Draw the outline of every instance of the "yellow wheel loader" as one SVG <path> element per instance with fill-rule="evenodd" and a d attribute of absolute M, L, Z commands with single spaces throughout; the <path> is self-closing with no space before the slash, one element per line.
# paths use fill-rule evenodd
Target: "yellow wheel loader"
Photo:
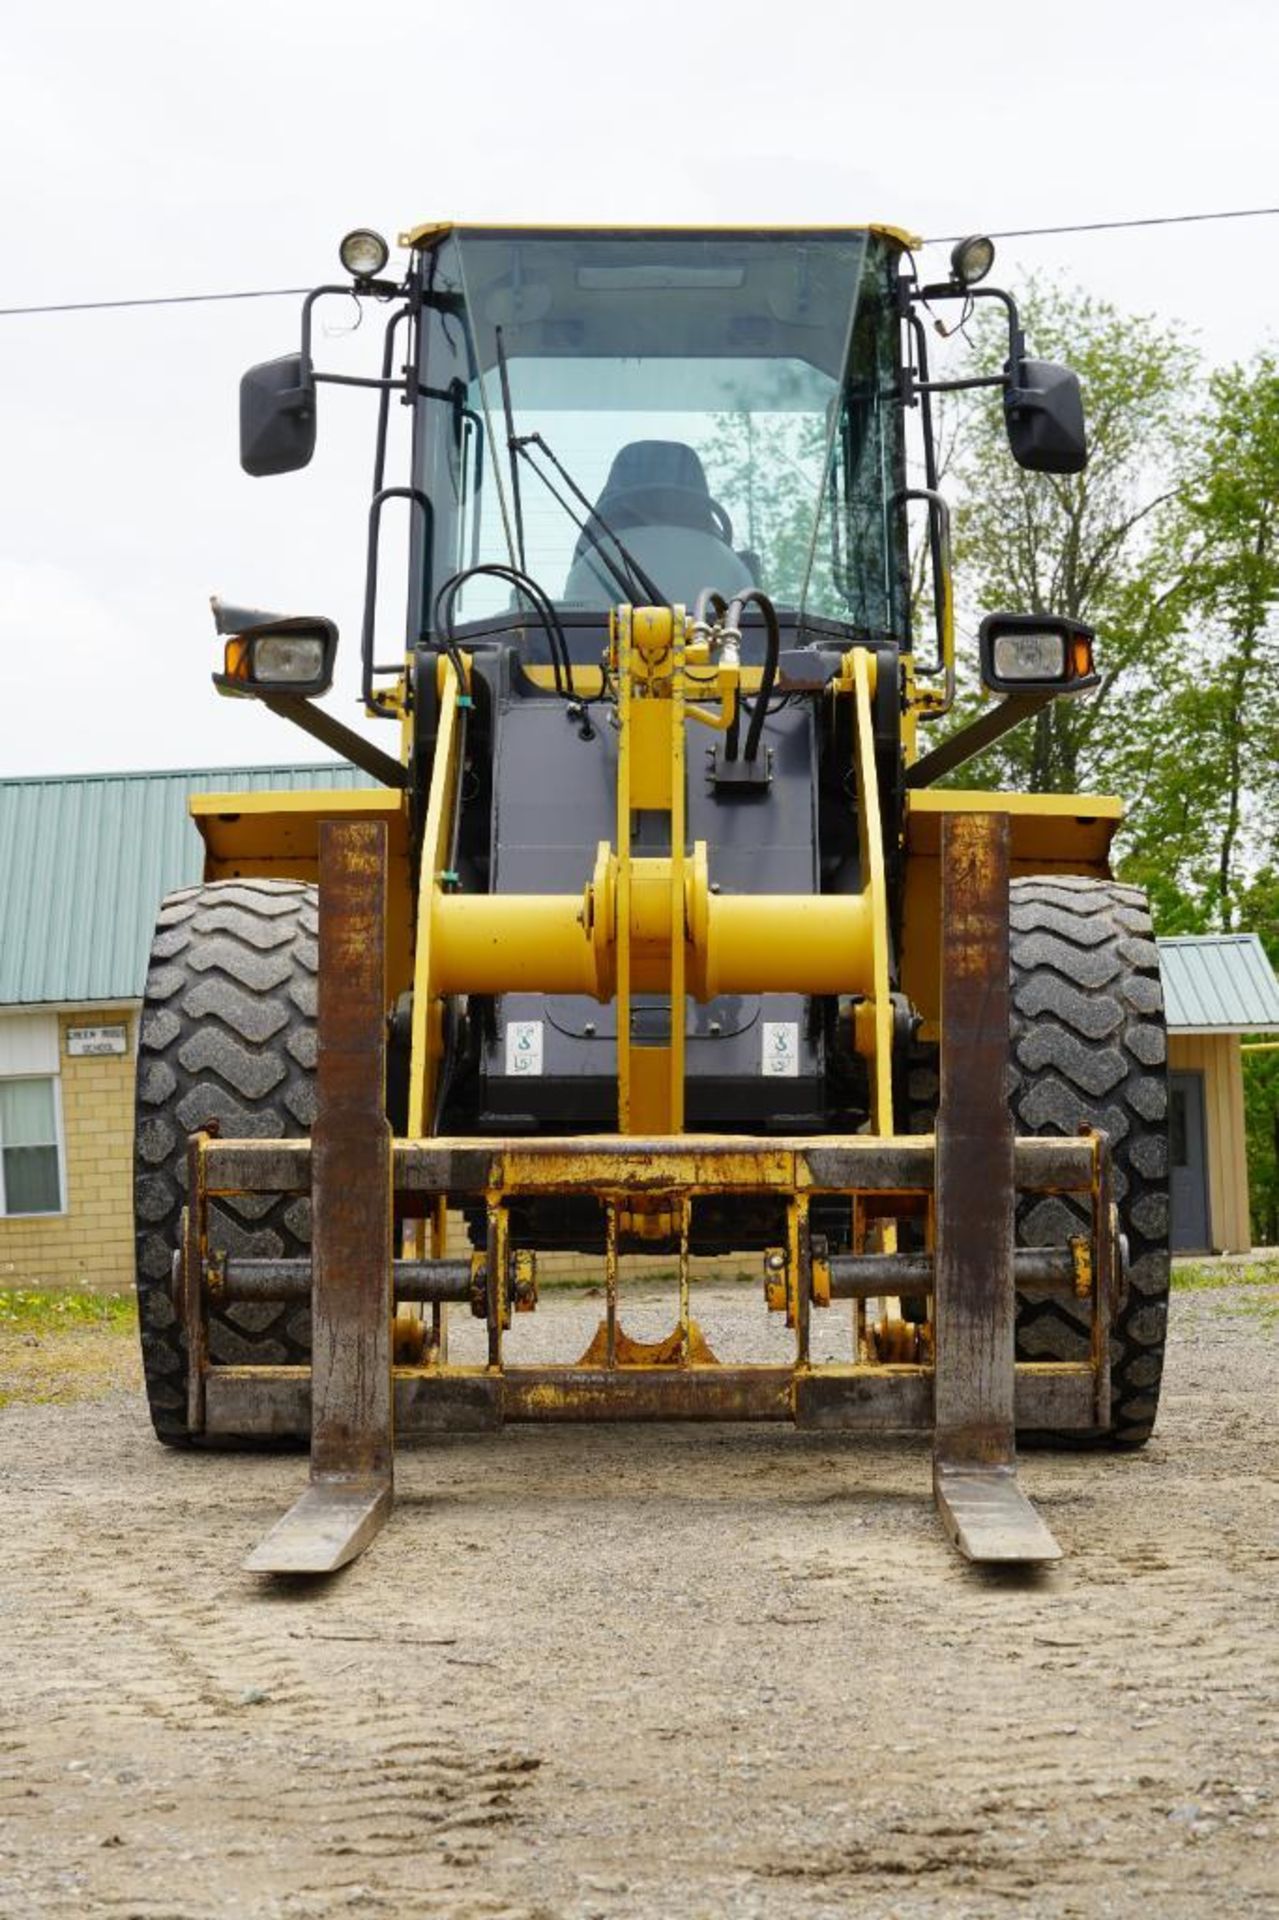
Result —
<path fill-rule="evenodd" d="M 940 782 L 1017 722 L 1096 683 L 1090 630 L 1036 613 L 991 612 L 980 629 L 981 718 L 929 737 L 955 699 L 955 652 L 946 504 L 938 488 L 931 397 L 944 387 L 991 387 L 1004 407 L 1012 457 L 1037 472 L 1077 473 L 1087 459 L 1080 387 L 1069 370 L 1030 358 L 1011 296 L 984 283 L 994 251 L 981 235 L 956 246 L 946 281 L 920 285 L 909 235 L 890 228 L 717 230 L 433 226 L 403 234 L 404 273 L 372 230 L 346 236 L 343 280 L 306 297 L 299 351 L 250 370 L 241 386 L 241 462 L 252 476 L 293 471 L 311 460 L 321 386 L 367 387 L 377 408 L 362 645 L 362 700 L 399 746 L 384 750 L 314 703 L 330 684 L 338 634 L 329 620 L 215 604 L 225 695 L 257 699 L 348 757 L 369 779 L 355 791 L 204 794 L 191 803 L 207 849 L 205 882 L 162 905 L 141 1032 L 137 1138 L 138 1278 L 147 1393 L 162 1441 L 213 1446 L 310 1437 L 310 1483 L 248 1561 L 263 1571 L 327 1572 L 360 1553 L 390 1511 L 396 1439 L 547 1420 L 775 1420 L 811 1429 L 930 1432 L 938 1512 L 961 1553 L 977 1561 L 1046 1561 L 1060 1549 L 1016 1482 L 1016 1434 L 1139 1445 L 1156 1417 L 1168 1275 L 1165 1041 L 1157 959 L 1144 903 L 1107 866 L 1121 803 L 1108 797 L 983 793 Z M 519 1363 L 512 1317 L 537 1307 L 538 1260 L 570 1252 L 596 1261 L 604 1304 L 598 1332 L 573 1364 Z M 756 1263 L 765 1309 L 785 1318 L 785 1360 L 720 1361 L 693 1316 L 700 1259 Z M 986 299 L 1008 324 L 1004 366 L 957 382 L 930 372 L 923 310 Z M 311 350 L 316 305 L 352 296 L 386 315 L 381 360 L 357 377 L 318 369 Z M 677 1275 L 668 1334 L 643 1342 L 625 1331 L 627 1255 L 663 1257 Z M 388 512 L 407 533 L 407 610 L 377 618 L 379 549 Z M 933 580 L 926 619 L 911 615 L 911 517 Z M 447 1335 L 473 1315 L 484 1334 L 464 1364 Z"/>

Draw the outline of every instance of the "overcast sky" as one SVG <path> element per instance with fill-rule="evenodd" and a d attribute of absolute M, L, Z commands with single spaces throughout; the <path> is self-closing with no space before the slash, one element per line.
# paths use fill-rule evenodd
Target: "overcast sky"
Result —
<path fill-rule="evenodd" d="M 927 235 L 1279 204 L 1279 9 L 1269 0 L 1076 0 L 1069 6 L 911 0 L 913 4 L 652 0 L 637 8 L 504 0 L 451 9 L 397 0 L 225 0 L 199 7 L 49 1 L 8 13 L 0 88 L 0 172 L 6 184 L 0 305 L 311 284 L 334 276 L 337 239 L 356 223 L 395 233 L 421 220 L 896 223 Z M 316 461 L 302 475 L 252 481 L 237 466 L 237 386 L 243 366 L 295 348 L 297 300 L 0 319 L 3 455 L 0 459 L 0 775 L 313 758 L 307 739 L 250 704 L 220 700 L 208 680 L 217 659 L 206 596 L 336 618 L 344 635 L 332 708 L 353 720 L 373 411 L 372 396 L 325 390 Z M 1001 243 L 996 279 L 1013 287 L 1041 270 L 1186 327 L 1213 361 L 1243 358 L 1277 334 L 1279 219 Z M 371 371 L 378 329 L 372 318 L 360 336 L 319 338 L 320 364 Z M 398 596 L 389 573 L 383 599 L 391 635 Z"/>

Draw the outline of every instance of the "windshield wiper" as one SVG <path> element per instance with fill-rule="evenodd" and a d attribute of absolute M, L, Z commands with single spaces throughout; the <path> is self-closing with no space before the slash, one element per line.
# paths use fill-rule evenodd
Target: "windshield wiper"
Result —
<path fill-rule="evenodd" d="M 509 460 L 517 551 L 513 558 L 521 571 L 527 573 L 519 471 L 507 358 L 500 325 L 495 330 L 499 375 Z"/>
<path fill-rule="evenodd" d="M 636 603 L 642 594 L 649 605 L 667 605 L 665 595 L 593 504 L 588 499 L 540 433 L 519 436 L 515 434 L 508 365 L 501 326 L 495 328 L 496 348 L 510 466 L 518 559 L 521 571 L 527 572 L 517 460 L 522 457 L 582 533 L 588 538 L 626 600 Z M 534 445 L 541 450 L 553 465 L 591 519 L 613 543 L 627 571 L 620 567 L 590 530 L 589 524 L 578 516 L 529 452 Z"/>
<path fill-rule="evenodd" d="M 602 562 L 628 600 L 637 601 L 636 586 L 640 588 L 649 605 L 663 606 L 668 604 L 666 596 L 612 527 L 585 495 L 541 434 L 536 432 L 516 439 L 513 444 L 548 490 L 591 543 Z M 588 515 L 614 545 L 626 570 L 610 557 L 603 544 L 593 535 L 588 521 L 579 517 L 529 452 L 529 447 L 537 447 L 553 465 Z"/>

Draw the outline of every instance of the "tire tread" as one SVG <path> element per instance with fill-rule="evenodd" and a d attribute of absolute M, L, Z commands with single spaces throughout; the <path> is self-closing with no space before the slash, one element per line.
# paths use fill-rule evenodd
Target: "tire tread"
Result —
<path fill-rule="evenodd" d="M 1085 1123 L 1104 1127 L 1111 1137 L 1117 1202 L 1130 1253 L 1129 1292 L 1111 1331 L 1112 1442 L 1129 1447 L 1144 1443 L 1153 1428 L 1162 1371 L 1169 1281 L 1166 1041 L 1158 958 L 1146 901 L 1139 890 L 1109 880 L 1038 878 L 1017 879 L 1011 885 L 1012 1039 L 1012 1107 L 1020 1131 L 1069 1134 Z M 1067 1301 L 1018 1301 L 1018 1356 L 1045 1360 L 1087 1357 L 1087 1319 Z M 1051 1203 L 1024 1201 L 1019 1209 L 1018 1240 L 1031 1244 L 1062 1243 L 1087 1220 L 1087 1209 L 1062 1196 Z"/>
<path fill-rule="evenodd" d="M 186 1193 L 186 1135 L 214 1120 L 227 1137 L 298 1137 L 307 1133 L 314 1108 L 316 889 L 301 882 L 235 878 L 168 895 L 159 913 L 139 1034 L 135 1160 L 138 1302 L 144 1372 L 153 1425 L 161 1441 L 187 1445 L 185 1340 L 171 1296 L 171 1271 Z M 231 1198 L 210 1206 L 210 1239 L 215 1246 L 246 1255 L 305 1254 L 310 1241 L 309 1202 L 296 1195 Z M 272 1305 L 210 1314 L 210 1354 L 215 1361 L 279 1364 L 306 1362 L 310 1351 L 309 1314 L 296 1306 Z"/>

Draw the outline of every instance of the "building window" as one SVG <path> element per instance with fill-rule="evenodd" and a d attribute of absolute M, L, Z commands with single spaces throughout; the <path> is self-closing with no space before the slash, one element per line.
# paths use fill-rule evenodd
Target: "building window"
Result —
<path fill-rule="evenodd" d="M 60 1213 L 63 1207 L 63 1189 L 55 1080 L 54 1076 L 0 1079 L 0 1216 Z"/>

